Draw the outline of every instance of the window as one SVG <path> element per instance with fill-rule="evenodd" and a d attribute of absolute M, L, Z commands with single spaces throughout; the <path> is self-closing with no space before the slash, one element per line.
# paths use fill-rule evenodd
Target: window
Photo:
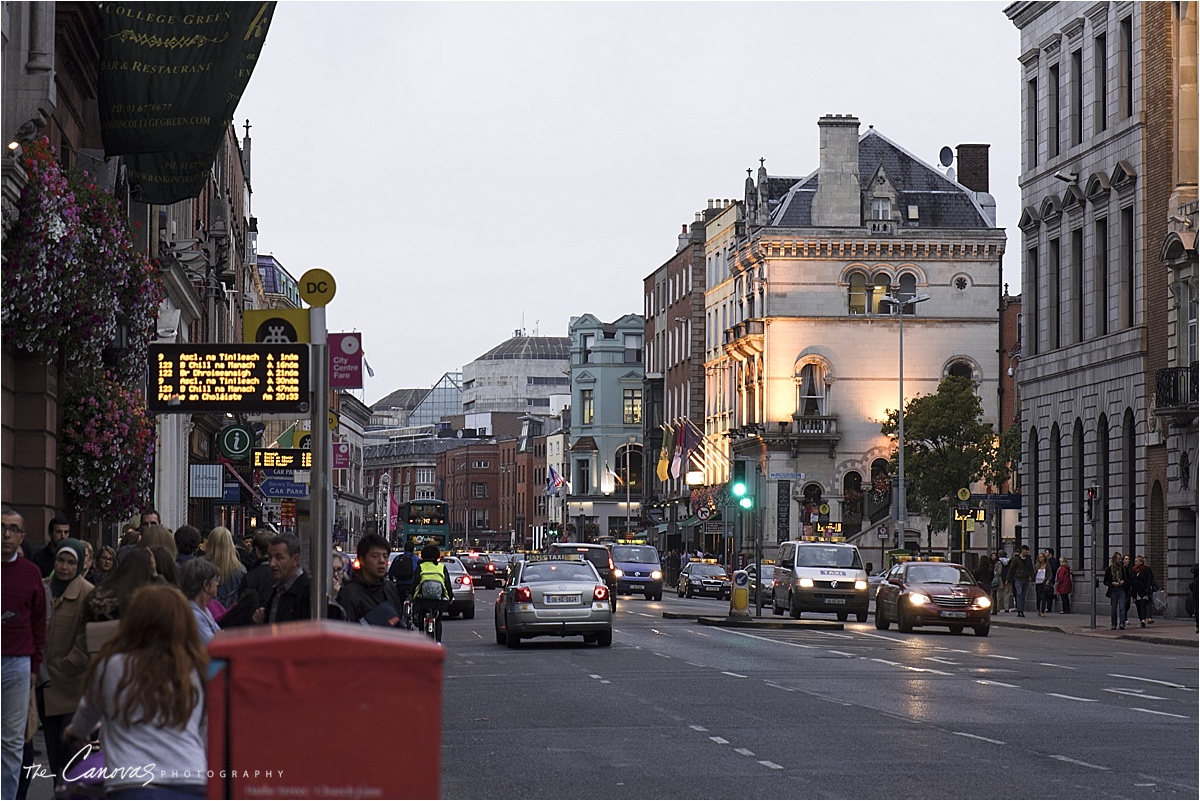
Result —
<path fill-rule="evenodd" d="M 1125 207 L 1120 211 L 1120 245 L 1121 277 L 1120 292 L 1121 312 L 1120 327 L 1125 328 L 1132 327 L 1135 323 L 1134 299 L 1135 295 L 1134 220 L 1134 212 L 1132 207 Z"/>
<path fill-rule="evenodd" d="M 872 219 L 877 220 L 891 220 L 891 202 L 890 198 L 884 197 L 874 197 L 872 200 Z"/>
<path fill-rule="evenodd" d="M 1030 288 L 1030 304 L 1026 307 L 1028 311 L 1027 317 L 1028 335 L 1024 339 L 1029 345 L 1029 354 L 1039 353 L 1038 342 L 1038 283 L 1039 279 L 1038 248 L 1034 246 L 1027 249 L 1026 254 L 1025 274 L 1027 283 L 1022 282 Z"/>
<path fill-rule="evenodd" d="M 471 509 L 471 527 L 477 530 L 489 528 L 488 517 L 488 510 L 484 509 Z"/>
<path fill-rule="evenodd" d="M 550 398 L 527 398 L 527 407 L 550 407 Z"/>
<path fill-rule="evenodd" d="M 1071 55 L 1070 96 L 1070 142 L 1072 146 L 1080 144 L 1082 140 L 1083 92 L 1083 71 L 1082 50 L 1074 50 Z"/>
<path fill-rule="evenodd" d="M 476 498 L 488 498 L 488 485 L 483 482 L 473 482 L 471 486 L 471 497 Z"/>
<path fill-rule="evenodd" d="M 558 386 L 569 385 L 569 378 L 565 376 L 550 377 L 536 376 L 531 376 L 527 378 L 527 384 L 531 386 Z"/>
<path fill-rule="evenodd" d="M 809 363 L 802 366 L 800 373 L 798 408 L 799 414 L 804 417 L 816 417 L 825 416 L 826 402 L 826 385 L 823 367 L 816 363 Z"/>
<path fill-rule="evenodd" d="M 627 388 L 623 390 L 623 423 L 627 425 L 641 424 L 642 420 L 642 388 Z"/>
<path fill-rule="evenodd" d="M 1060 309 L 1060 242 L 1059 238 L 1052 238 L 1049 243 L 1047 275 L 1048 275 L 1047 302 L 1047 313 L 1046 318 L 1049 324 L 1048 339 L 1048 348 L 1052 350 L 1060 347 L 1060 332 L 1061 328 Z"/>
<path fill-rule="evenodd" d="M 1048 154 L 1050 158 L 1058 157 L 1060 150 L 1059 142 L 1060 112 L 1060 75 L 1059 64 L 1049 66 L 1048 75 L 1048 119 L 1047 134 Z"/>
<path fill-rule="evenodd" d="M 1094 47 L 1094 127 L 1096 133 L 1106 131 L 1108 114 L 1107 99 L 1107 49 L 1106 34 L 1101 34 L 1095 38 Z"/>
<path fill-rule="evenodd" d="M 854 272 L 849 277 L 849 301 L 848 314 L 866 314 L 867 303 L 866 276 L 860 272 Z"/>
<path fill-rule="evenodd" d="M 571 489 L 571 494 L 587 494 L 590 487 L 590 481 L 589 479 L 590 469 L 588 460 L 577 460 L 575 463 L 575 481 Z"/>
<path fill-rule="evenodd" d="M 1094 336 L 1102 336 L 1108 334 L 1108 318 L 1107 309 L 1109 289 L 1108 270 L 1108 224 L 1106 218 L 1100 218 L 1095 221 L 1094 264 L 1093 268 L 1094 280 L 1093 288 L 1094 302 Z"/>
<path fill-rule="evenodd" d="M 491 463 L 487 460 L 474 460 L 471 465 L 472 469 L 488 469 Z"/>
<path fill-rule="evenodd" d="M 1083 266 L 1083 228 L 1072 230 L 1071 261 L 1071 284 L 1072 306 L 1071 322 L 1072 326 L 1072 342 L 1077 343 L 1083 342 L 1084 301 Z"/>
<path fill-rule="evenodd" d="M 1026 94 L 1026 129 L 1025 140 L 1027 168 L 1038 165 L 1038 116 L 1039 112 L 1038 97 L 1038 82 L 1036 78 L 1032 78 L 1027 81 Z"/>
<path fill-rule="evenodd" d="M 910 273 L 905 273 L 899 277 L 898 294 L 898 299 L 902 301 L 906 301 L 916 297 L 916 276 Z M 917 304 L 909 304 L 902 307 L 904 314 L 913 315 L 916 313 Z"/>
<path fill-rule="evenodd" d="M 1133 44 L 1132 17 L 1127 17 L 1120 22 L 1120 51 L 1119 55 L 1120 79 L 1120 114 L 1123 119 L 1131 117 L 1134 112 L 1133 71 Z"/>
<path fill-rule="evenodd" d="M 643 336 L 640 334 L 624 334 L 624 363 L 630 363 L 641 364 L 643 357 L 643 353 L 642 349 L 643 341 Z"/>
<path fill-rule="evenodd" d="M 974 372 L 971 363 L 964 361 L 955 361 L 949 367 L 946 373 L 950 376 L 955 376 L 969 380 L 973 380 L 974 376 Z"/>
<path fill-rule="evenodd" d="M 1197 301 L 1196 292 L 1192 284 L 1186 280 L 1180 282 L 1182 306 L 1184 313 L 1182 322 L 1181 352 L 1176 362 L 1185 365 L 1191 365 L 1197 362 L 1198 347 L 1197 340 Z"/>
<path fill-rule="evenodd" d="M 432 484 L 435 480 L 435 469 L 431 467 L 418 467 L 416 470 L 416 484 Z"/>
<path fill-rule="evenodd" d="M 580 422 L 584 425 L 590 425 L 594 423 L 594 390 L 590 389 L 582 389 L 580 392 Z"/>
<path fill-rule="evenodd" d="M 593 361 L 592 356 L 592 349 L 594 346 L 595 338 L 595 334 L 583 334 L 582 339 L 583 354 L 582 363 L 589 363 Z"/>
<path fill-rule="evenodd" d="M 417 492 L 415 497 L 418 499 L 430 499 L 434 498 L 434 494 L 432 490 L 426 489 L 419 489 Z"/>

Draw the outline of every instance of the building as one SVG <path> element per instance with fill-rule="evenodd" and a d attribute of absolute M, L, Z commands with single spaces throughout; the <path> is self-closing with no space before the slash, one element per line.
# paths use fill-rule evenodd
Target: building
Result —
<path fill-rule="evenodd" d="M 1189 347 L 1188 318 L 1195 319 L 1195 238 L 1170 236 L 1194 231 L 1196 186 L 1195 3 L 1041 3 L 1021 2 L 1004 9 L 1021 36 L 1023 150 L 1021 184 L 1023 335 L 1019 378 L 1024 446 L 1021 474 L 1024 536 L 1032 547 L 1051 545 L 1081 569 L 1099 568 L 1113 551 L 1142 554 L 1168 589 L 1178 610 L 1195 560 L 1195 372 L 1195 345 Z M 1095 493 L 1092 522 L 1085 513 L 1087 493 Z M 1155 398 L 1159 375 L 1166 391 Z"/>
<path fill-rule="evenodd" d="M 899 543 L 946 550 L 945 532 L 930 532 L 925 518 L 910 516 L 906 530 L 898 531 L 891 504 L 893 442 L 881 433 L 881 421 L 899 405 L 898 352 L 903 347 L 903 397 L 934 393 L 945 375 L 960 375 L 974 380 L 988 423 L 998 421 L 998 314 L 1004 231 L 995 227 L 995 203 L 987 192 L 987 145 L 959 145 L 957 182 L 871 128 L 860 134 L 858 118 L 836 115 L 820 118 L 819 168 L 804 178 L 773 178 L 763 164 L 746 181 L 746 197 L 709 221 L 706 251 L 706 440 L 733 459 L 749 459 L 748 477 L 761 512 L 747 528 L 767 545 L 812 533 L 840 534 L 874 548 Z M 711 462 L 707 483 L 725 483 L 724 467 Z M 983 550 L 986 539 L 981 532 L 970 546 Z"/>
<path fill-rule="evenodd" d="M 332 453 L 335 464 L 343 463 L 349 466 L 333 469 L 334 519 L 333 543 L 342 545 L 348 552 L 354 552 L 370 513 L 368 509 L 371 503 L 364 475 L 364 433 L 370 421 L 370 409 L 350 392 L 337 392 L 332 409 L 338 416 L 338 425 L 335 433 Z"/>
<path fill-rule="evenodd" d="M 451 547 L 496 550 L 510 547 L 511 531 L 500 530 L 501 445 L 495 438 L 471 442 L 453 441 L 458 446 L 440 453 L 437 459 L 436 470 L 442 498 L 449 503 Z M 510 455 L 508 464 L 516 460 Z"/>
<path fill-rule="evenodd" d="M 431 426 L 448 417 L 462 412 L 462 372 L 447 372 L 429 389 L 420 388 L 398 389 L 372 405 L 372 425 L 377 431 Z"/>
<path fill-rule="evenodd" d="M 464 366 L 462 373 L 462 412 L 467 415 L 485 412 L 550 415 L 559 412 L 569 396 L 570 341 L 567 337 L 527 336 L 519 329 L 513 336 Z"/>
<path fill-rule="evenodd" d="M 589 541 L 615 536 L 638 529 L 642 496 L 642 447 L 643 341 L 645 326 L 643 315 L 628 314 L 611 323 L 604 323 L 591 314 L 571 318 L 569 329 L 571 344 L 571 415 L 570 478 L 570 494 L 567 501 L 568 521 L 566 533 L 571 540 Z"/>

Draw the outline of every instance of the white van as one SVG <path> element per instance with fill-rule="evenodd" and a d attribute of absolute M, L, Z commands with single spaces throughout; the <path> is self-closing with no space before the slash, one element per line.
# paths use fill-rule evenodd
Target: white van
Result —
<path fill-rule="evenodd" d="M 774 566 L 772 610 L 778 616 L 788 610 L 793 618 L 800 618 L 803 612 L 836 613 L 838 620 L 845 621 L 853 613 L 858 622 L 867 622 L 870 599 L 867 576 L 857 547 L 849 543 L 824 540 L 798 540 L 781 542 L 778 563 Z"/>

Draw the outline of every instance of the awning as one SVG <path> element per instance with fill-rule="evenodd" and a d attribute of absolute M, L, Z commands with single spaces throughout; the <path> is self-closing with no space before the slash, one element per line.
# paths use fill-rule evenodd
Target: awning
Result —
<path fill-rule="evenodd" d="M 695 526 L 699 525 L 702 521 L 697 517 L 693 515 L 682 521 L 679 521 L 678 525 L 683 526 Z"/>

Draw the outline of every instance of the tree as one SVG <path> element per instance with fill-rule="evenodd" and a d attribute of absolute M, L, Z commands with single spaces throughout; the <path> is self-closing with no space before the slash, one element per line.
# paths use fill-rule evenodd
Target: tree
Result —
<path fill-rule="evenodd" d="M 933 531 L 949 530 L 949 504 L 958 489 L 985 477 L 989 467 L 996 463 L 996 440 L 992 425 L 982 422 L 982 403 L 976 394 L 974 381 L 957 376 L 948 376 L 940 383 L 936 394 L 914 397 L 905 404 L 905 468 L 909 509 L 927 516 Z M 880 430 L 895 441 L 898 429 L 896 410 L 890 410 Z M 897 452 L 892 452 L 893 471 L 897 462 Z"/>

